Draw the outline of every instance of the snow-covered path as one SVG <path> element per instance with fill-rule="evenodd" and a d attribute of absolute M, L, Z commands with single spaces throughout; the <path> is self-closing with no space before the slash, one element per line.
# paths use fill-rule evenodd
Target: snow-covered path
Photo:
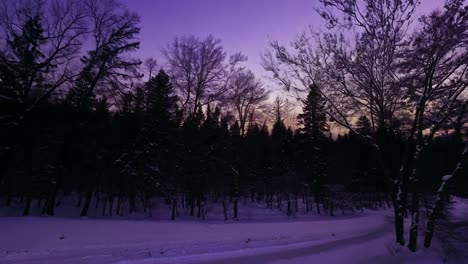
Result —
<path fill-rule="evenodd" d="M 117 263 L 122 264 L 193 263 L 312 263 L 317 260 L 330 264 L 335 263 L 373 263 L 386 261 L 390 258 L 395 263 L 404 263 L 396 250 L 392 248 L 393 232 L 390 218 L 383 212 L 370 212 L 364 215 L 345 219 L 322 217 L 305 221 L 289 220 L 274 222 L 200 222 L 188 221 L 164 222 L 131 220 L 73 219 L 38 217 L 12 217 L 0 218 L 0 264 L 20 263 L 35 264 L 41 263 L 54 264 L 96 264 Z"/>
<path fill-rule="evenodd" d="M 160 259 L 157 260 L 151 259 L 131 263 L 143 263 L 147 264 L 154 263 L 169 263 L 214 264 L 218 263 L 229 264 L 274 263 L 302 263 L 303 257 L 310 261 L 314 258 L 324 260 L 324 255 L 331 251 L 337 250 L 341 250 L 346 247 L 359 245 L 379 238 L 391 231 L 387 225 L 374 230 L 369 230 L 369 233 L 340 239 L 332 240 L 328 242 L 324 241 L 318 241 L 290 244 L 288 245 L 265 248 L 252 249 L 247 251 L 239 251 L 194 255 L 184 257 Z M 354 254 L 353 260 L 349 260 L 349 256 L 341 256 L 340 259 L 349 261 L 346 263 L 355 263 L 351 261 L 357 261 L 358 254 Z M 361 258 L 368 258 L 367 254 L 363 250 Z"/>

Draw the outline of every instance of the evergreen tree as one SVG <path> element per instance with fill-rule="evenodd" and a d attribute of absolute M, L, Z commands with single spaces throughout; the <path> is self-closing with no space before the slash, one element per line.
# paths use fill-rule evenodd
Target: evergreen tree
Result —
<path fill-rule="evenodd" d="M 362 138 L 351 132 L 349 134 L 349 143 L 353 154 L 351 158 L 353 162 L 353 171 L 354 191 L 358 191 L 360 195 L 369 197 L 365 203 L 368 207 L 376 207 L 376 202 L 386 191 L 387 179 L 382 177 L 383 173 L 381 169 L 373 147 L 366 142 L 362 141 Z M 355 127 L 355 131 L 364 136 L 372 136 L 372 127 L 370 119 L 363 115 L 358 118 Z M 392 140 L 392 138 L 389 132 L 387 135 L 387 141 Z M 392 147 L 397 146 L 397 142 L 394 142 Z"/>
<path fill-rule="evenodd" d="M 42 88 L 47 85 L 43 77 L 48 72 L 42 63 L 44 56 L 41 50 L 44 43 L 44 31 L 39 15 L 28 18 L 22 25 L 14 25 L 19 27 L 18 32 L 14 31 L 6 39 L 6 46 L 1 48 L 4 55 L 0 61 L 0 127 L 2 139 L 0 141 L 0 166 L 0 185 L 4 180 L 4 171 L 8 170 L 12 161 L 8 161 L 15 153 L 21 155 L 23 160 L 23 166 L 29 169 L 21 171 L 22 181 L 22 193 L 26 199 L 25 208 L 23 214 L 28 216 L 33 192 L 33 176 L 35 168 L 34 159 L 34 153 L 38 145 L 37 139 L 40 132 L 41 125 L 36 123 L 37 116 L 24 117 L 40 93 Z"/>
<path fill-rule="evenodd" d="M 24 109 L 17 109 L 21 111 L 26 110 L 29 105 L 32 104 L 36 96 L 40 93 L 40 89 L 46 85 L 44 75 L 49 71 L 42 62 L 45 56 L 41 50 L 44 43 L 44 31 L 39 14 L 27 19 L 25 23 L 21 25 L 21 29 L 19 33 L 14 32 L 6 41 L 7 46 L 11 51 L 6 58 L 7 60 L 1 62 L 1 78 L 2 89 L 0 95 L 8 96 L 9 101 L 14 101 L 21 104 Z"/>
<path fill-rule="evenodd" d="M 361 134 L 366 135 L 371 135 L 372 131 L 372 129 L 370 121 L 366 116 L 363 115 L 359 117 L 356 123 L 356 131 Z"/>
<path fill-rule="evenodd" d="M 160 70 L 158 74 L 150 79 L 146 85 L 147 92 L 148 98 L 148 111 L 154 121 L 159 124 L 174 122 L 177 109 L 177 96 L 175 96 L 175 92 L 171 83 L 170 82 L 170 77 L 166 74 L 164 70 Z"/>
<path fill-rule="evenodd" d="M 316 84 L 314 84 L 309 87 L 309 92 L 306 98 L 303 103 L 303 113 L 298 115 L 299 123 L 302 127 L 300 132 L 305 135 L 306 138 L 314 143 L 317 143 L 324 139 L 329 131 L 329 126 L 327 123 L 327 119 L 325 111 L 325 107 L 326 101 L 322 96 Z"/>
<path fill-rule="evenodd" d="M 312 189 L 315 195 L 315 198 L 317 213 L 320 213 L 320 207 L 319 203 L 323 200 L 323 186 L 326 176 L 327 167 L 326 167 L 323 148 L 326 137 L 329 130 L 325 110 L 325 100 L 322 96 L 316 84 L 312 84 L 309 88 L 310 89 L 307 97 L 304 102 L 303 113 L 298 116 L 300 126 L 302 126 L 299 137 L 302 142 L 302 151 L 303 165 L 301 166 L 304 170 L 305 180 Z"/>
<path fill-rule="evenodd" d="M 240 128 L 239 123 L 240 122 L 236 121 L 231 125 L 230 129 L 230 133 L 233 139 L 237 141 L 238 140 L 240 140 Z"/>
<path fill-rule="evenodd" d="M 280 116 L 277 116 L 274 124 L 273 125 L 271 136 L 274 142 L 280 144 L 281 144 L 284 139 L 285 139 L 287 131 L 286 127 Z"/>
<path fill-rule="evenodd" d="M 146 108 L 147 106 L 145 102 L 146 102 L 146 97 L 145 90 L 141 87 L 137 87 L 135 91 L 133 106 L 133 112 L 141 116 L 148 110 Z"/>

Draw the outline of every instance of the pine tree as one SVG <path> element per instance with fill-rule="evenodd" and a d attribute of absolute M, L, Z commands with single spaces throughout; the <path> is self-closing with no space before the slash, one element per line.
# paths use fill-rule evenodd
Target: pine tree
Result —
<path fill-rule="evenodd" d="M 362 141 L 361 137 L 350 131 L 349 136 L 349 142 L 353 152 L 356 155 L 352 155 L 351 159 L 353 163 L 354 178 L 356 190 L 362 195 L 367 195 L 366 202 L 369 207 L 376 207 L 379 199 L 384 193 L 386 189 L 386 179 L 382 177 L 383 174 L 379 167 L 378 161 L 376 157 L 374 148 L 366 142 Z M 358 118 L 355 127 L 355 131 L 363 136 L 373 136 L 372 127 L 370 119 L 363 115 Z M 387 141 L 392 138 L 387 137 Z"/>
<path fill-rule="evenodd" d="M 91 72 L 88 67 L 85 67 L 80 74 L 76 80 L 74 86 L 68 91 L 66 100 L 67 102 L 81 111 L 90 110 L 96 101 L 96 95 L 94 90 L 90 88 L 90 83 L 92 82 L 93 76 Z"/>
<path fill-rule="evenodd" d="M 240 128 L 239 123 L 240 122 L 236 121 L 231 125 L 230 129 L 230 133 L 234 140 L 239 140 L 240 136 Z"/>
<path fill-rule="evenodd" d="M 37 139 L 41 129 L 40 125 L 36 124 L 37 112 L 26 115 L 41 94 L 43 88 L 48 86 L 44 77 L 48 72 L 42 50 L 45 42 L 44 31 L 39 15 L 30 16 L 22 25 L 15 25 L 18 29 L 7 34 L 7 38 L 2 47 L 2 57 L 0 64 L 0 126 L 0 130 L 7 131 L 6 135 L 0 142 L 0 168 L 0 185 L 4 179 L 4 171 L 10 167 L 9 160 L 16 152 L 21 153 L 23 160 L 23 166 L 28 169 L 23 171 L 22 191 L 26 201 L 23 215 L 29 214 L 31 200 L 33 193 L 33 172 L 40 170 L 35 163 L 34 153 L 45 149 L 38 149 L 40 143 Z M 4 134 L 0 132 L 0 136 L 4 136 Z"/>
<path fill-rule="evenodd" d="M 170 198 L 175 207 L 176 183 L 176 177 L 179 160 L 176 155 L 177 143 L 177 126 L 175 114 L 177 111 L 176 98 L 168 76 L 162 69 L 158 74 L 150 79 L 144 86 L 144 88 L 138 88 L 134 103 L 133 112 L 133 117 L 141 120 L 140 128 L 134 140 L 130 142 L 126 149 L 117 162 L 121 169 L 121 173 L 130 177 L 131 185 L 127 186 L 129 195 L 131 212 L 135 210 L 134 201 L 136 192 L 144 193 L 145 210 L 150 209 L 150 197 L 157 193 L 163 194 L 166 198 Z M 147 103 L 145 107 L 145 100 Z"/>
<path fill-rule="evenodd" d="M 135 91 L 133 107 L 133 112 L 137 114 L 138 115 L 143 115 L 143 114 L 146 110 L 146 103 L 145 105 L 146 97 L 145 99 L 146 95 L 144 89 L 141 87 L 137 87 Z"/>
<path fill-rule="evenodd" d="M 298 116 L 299 121 L 299 125 L 302 125 L 299 136 L 302 142 L 302 153 L 304 174 L 307 175 L 305 181 L 311 186 L 315 196 L 315 198 L 317 213 L 320 213 L 320 203 L 323 197 L 322 196 L 324 180 L 326 177 L 326 167 L 323 148 L 325 140 L 329 131 L 325 110 L 325 100 L 322 96 L 316 84 L 314 84 L 309 87 L 310 89 L 307 98 L 304 100 L 303 113 Z"/>
<path fill-rule="evenodd" d="M 363 115 L 359 117 L 357 122 L 356 123 L 356 131 L 361 134 L 364 135 L 371 135 L 372 131 L 372 129 L 370 121 L 366 116 Z"/>
<path fill-rule="evenodd" d="M 326 102 L 318 89 L 317 85 L 313 84 L 308 88 L 310 89 L 306 99 L 304 100 L 303 113 L 298 115 L 299 124 L 302 125 L 301 132 L 306 138 L 314 143 L 316 143 L 324 139 L 329 131 L 329 127 L 325 111 L 325 106 Z"/>
<path fill-rule="evenodd" d="M 24 107 L 20 110 L 25 110 L 33 101 L 32 99 L 35 97 L 43 85 L 45 85 L 43 76 L 48 70 L 41 61 L 45 57 L 41 50 L 42 46 L 45 42 L 44 31 L 39 15 L 31 17 L 22 25 L 20 33 L 15 33 L 5 42 L 12 51 L 7 58 L 8 60 L 2 63 L 2 82 L 8 89 L 2 90 L 0 95 L 6 92 Z"/>
<path fill-rule="evenodd" d="M 177 108 L 176 104 L 177 100 L 173 86 L 170 82 L 170 78 L 164 70 L 160 70 L 158 74 L 150 79 L 146 85 L 147 92 L 148 98 L 148 112 L 156 123 L 161 124 L 175 121 L 175 116 Z"/>

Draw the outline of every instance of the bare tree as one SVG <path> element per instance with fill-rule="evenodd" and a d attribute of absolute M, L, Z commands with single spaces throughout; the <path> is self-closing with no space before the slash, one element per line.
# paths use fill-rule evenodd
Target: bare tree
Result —
<path fill-rule="evenodd" d="M 241 136 L 244 136 L 247 124 L 252 123 L 258 111 L 264 107 L 263 103 L 268 99 L 268 93 L 265 89 L 260 81 L 255 79 L 254 74 L 250 71 L 240 71 L 234 75 L 229 85 L 230 89 L 228 95 L 229 101 L 231 102 L 237 113 L 237 117 L 239 121 Z"/>
<path fill-rule="evenodd" d="M 419 213 L 416 165 L 421 154 L 427 147 L 440 128 L 457 109 L 457 101 L 466 93 L 467 79 L 466 69 L 467 65 L 466 48 L 467 39 L 466 20 L 466 8 L 460 0 L 447 1 L 444 12 L 436 11 L 429 16 L 420 18 L 422 29 L 410 35 L 407 30 L 412 24 L 412 19 L 417 2 L 409 1 L 332 0 L 328 1 L 322 0 L 322 7 L 318 11 L 329 27 L 339 30 L 329 33 L 317 34 L 311 37 L 305 33 L 292 43 L 293 53 L 275 41 L 270 44 L 271 50 L 264 55 L 263 60 L 264 68 L 273 73 L 274 77 L 289 90 L 302 92 L 306 84 L 313 83 L 318 85 L 327 103 L 328 109 L 327 114 L 337 123 L 345 127 L 374 146 L 380 165 L 386 175 L 395 179 L 394 200 L 396 241 L 404 245 L 403 222 L 408 184 L 413 192 L 412 207 L 412 226 L 410 234 L 410 249 L 415 250 Z M 405 157 L 401 165 L 399 175 L 389 175 L 388 165 L 382 154 L 385 150 L 378 137 L 384 136 L 395 120 L 403 115 L 411 117 L 408 125 L 408 136 Z M 356 114 L 365 114 L 370 116 L 374 133 L 370 135 L 362 135 L 353 128 Z M 343 33 L 353 27 L 358 33 L 353 36 Z"/>
<path fill-rule="evenodd" d="M 278 95 L 275 99 L 271 105 L 270 110 L 270 118 L 274 123 L 274 120 L 278 120 L 284 123 L 286 127 L 293 127 L 297 122 L 297 115 L 295 112 L 295 104 L 288 99 L 289 98 L 284 98 Z"/>
<path fill-rule="evenodd" d="M 202 40 L 192 36 L 186 36 L 176 39 L 162 51 L 169 65 L 169 73 L 182 101 L 181 104 L 185 117 L 190 117 L 194 115 L 199 107 L 206 105 L 212 102 L 222 100 L 230 88 L 229 81 L 233 74 L 241 70 L 238 64 L 247 59 L 239 53 L 234 54 L 227 59 L 226 53 L 221 45 L 221 41 L 210 35 Z"/>
<path fill-rule="evenodd" d="M 145 60 L 144 65 L 146 69 L 148 76 L 148 80 L 150 80 L 153 74 L 157 69 L 158 64 L 155 58 L 149 58 Z"/>
<path fill-rule="evenodd" d="M 138 27 L 139 15 L 130 12 L 121 6 L 117 1 L 113 0 L 98 1 L 94 0 L 88 0 L 84 5 L 85 10 L 91 24 L 92 48 L 81 60 L 84 64 L 76 81 L 75 85 L 68 95 L 70 101 L 80 106 L 86 105 L 91 97 L 96 93 L 112 93 L 131 82 L 135 79 L 140 77 L 138 66 L 142 63 L 138 60 L 127 57 L 129 53 L 138 49 L 140 42 L 136 39 L 141 29 Z"/>

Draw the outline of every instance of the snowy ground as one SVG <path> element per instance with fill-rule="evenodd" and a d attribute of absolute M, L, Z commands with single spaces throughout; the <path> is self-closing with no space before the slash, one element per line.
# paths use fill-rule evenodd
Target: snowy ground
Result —
<path fill-rule="evenodd" d="M 217 208 L 211 208 L 209 212 L 210 217 L 205 221 L 181 217 L 176 221 L 121 218 L 117 217 L 99 218 L 75 218 L 65 217 L 68 209 L 58 213 L 63 215 L 58 217 L 0 217 L 0 264 L 23 263 L 35 264 L 39 263 L 56 264 L 80 263 L 95 264 L 117 263 L 122 264 L 185 263 L 225 263 L 230 264 L 253 263 L 297 264 L 308 263 L 428 263 L 463 263 L 468 257 L 463 249 L 468 247 L 467 237 L 459 234 L 468 234 L 468 199 L 454 198 L 448 218 L 439 224 L 440 229 L 436 231 L 437 240 L 429 251 L 420 248 L 417 253 L 410 253 L 406 247 L 395 246 L 391 210 L 358 212 L 332 217 L 312 214 L 289 218 L 281 211 L 253 205 L 240 207 L 241 221 L 222 221 Z M 167 212 L 158 215 L 168 216 Z"/>
<path fill-rule="evenodd" d="M 451 200 L 448 206 L 448 213 L 446 218 L 439 220 L 436 226 L 436 237 L 444 243 L 440 243 L 447 256 L 447 259 L 452 263 L 468 263 L 468 199 L 452 196 L 450 200 Z"/>
<path fill-rule="evenodd" d="M 333 263 L 442 263 L 441 252 L 435 251 L 412 254 L 405 249 L 394 246 L 392 226 L 388 224 L 390 212 L 366 212 L 365 214 L 352 218 L 335 219 L 326 217 L 304 221 L 296 220 L 288 220 L 273 222 L 212 222 L 208 223 L 189 221 L 170 222 L 133 220 L 73 219 L 49 217 L 0 217 L 0 263 L 62 263 L 119 263 L 138 264 L 167 263 L 312 263 L 317 260 Z"/>

